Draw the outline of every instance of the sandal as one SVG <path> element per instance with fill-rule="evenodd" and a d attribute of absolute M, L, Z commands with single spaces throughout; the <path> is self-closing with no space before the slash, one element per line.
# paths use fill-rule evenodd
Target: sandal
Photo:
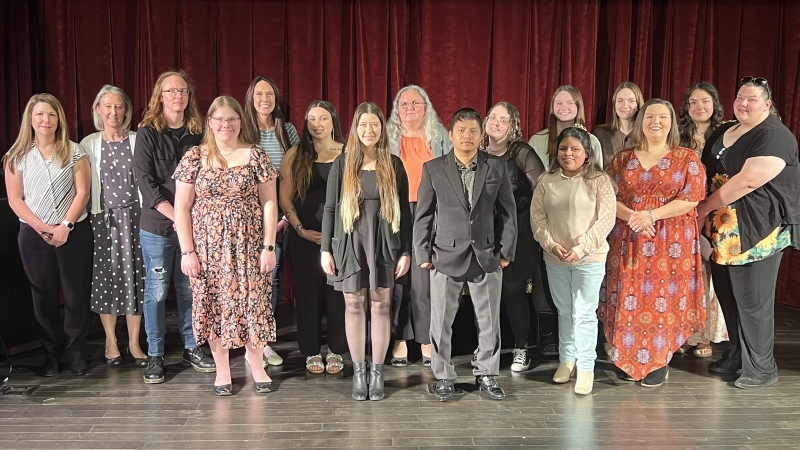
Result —
<path fill-rule="evenodd" d="M 306 362 L 306 369 L 310 372 L 314 374 L 322 374 L 325 370 L 325 364 L 323 363 L 321 355 L 317 353 L 317 355 L 307 357 Z"/>
<path fill-rule="evenodd" d="M 326 369 L 327 373 L 332 375 L 337 374 L 343 370 L 344 366 L 343 359 L 341 355 L 329 352 L 326 357 Z"/>
<path fill-rule="evenodd" d="M 675 354 L 685 354 L 690 347 L 688 344 L 683 344 L 682 346 L 678 348 L 675 352 Z"/>
<path fill-rule="evenodd" d="M 711 347 L 701 347 L 697 346 L 693 352 L 693 355 L 698 358 L 708 358 L 712 356 L 713 351 Z"/>

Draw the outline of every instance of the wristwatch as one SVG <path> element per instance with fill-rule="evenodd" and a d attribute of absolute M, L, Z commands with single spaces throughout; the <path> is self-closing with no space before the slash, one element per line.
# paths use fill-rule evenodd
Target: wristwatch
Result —
<path fill-rule="evenodd" d="M 263 245 L 262 248 L 264 250 L 270 251 L 274 251 L 275 250 L 275 246 L 270 244 L 271 245 Z"/>
<path fill-rule="evenodd" d="M 60 223 L 63 225 L 69 230 L 73 230 L 75 225 L 71 222 L 67 220 L 65 220 Z"/>

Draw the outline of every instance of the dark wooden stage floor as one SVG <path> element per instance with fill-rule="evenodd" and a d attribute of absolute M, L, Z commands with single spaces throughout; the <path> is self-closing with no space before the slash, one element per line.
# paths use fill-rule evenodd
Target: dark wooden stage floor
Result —
<path fill-rule="evenodd" d="M 293 326 L 282 327 L 277 348 L 287 359 L 283 367 L 271 367 L 269 373 L 280 385 L 276 393 L 256 395 L 246 374 L 243 354 L 236 353 L 233 361 L 235 393 L 233 397 L 221 398 L 212 393 L 213 374 L 202 374 L 180 365 L 180 350 L 174 329 L 170 331 L 167 382 L 160 385 L 143 385 L 142 370 L 128 363 L 117 369 L 101 364 L 103 338 L 99 326 L 92 332 L 93 367 L 87 376 L 75 377 L 68 371 L 50 379 L 37 376 L 34 369 L 42 363 L 41 353 L 31 352 L 16 357 L 9 385 L 40 385 L 31 395 L 0 395 L 0 448 L 121 448 L 129 449 L 326 448 L 356 448 L 439 449 L 467 447 L 501 449 L 529 447 L 568 449 L 645 449 L 668 448 L 761 449 L 800 448 L 800 338 L 800 312 L 778 307 L 776 356 L 781 370 L 778 384 L 758 391 L 743 391 L 732 386 L 732 378 L 707 373 L 708 362 L 688 355 L 674 357 L 669 381 L 662 387 L 649 389 L 619 379 L 609 362 L 598 360 L 594 393 L 580 398 L 572 393 L 573 384 L 555 385 L 550 380 L 558 362 L 538 359 L 530 371 L 517 375 L 509 372 L 510 355 L 504 355 L 500 382 L 509 395 L 502 403 L 486 399 L 472 389 L 468 355 L 455 358 L 465 394 L 445 404 L 426 393 L 426 384 L 433 381 L 430 371 L 417 363 L 403 369 L 387 368 L 387 398 L 379 402 L 357 402 L 350 400 L 351 367 L 348 363 L 343 376 L 308 376 L 293 339 Z M 713 360 L 721 355 L 724 345 L 715 346 Z"/>

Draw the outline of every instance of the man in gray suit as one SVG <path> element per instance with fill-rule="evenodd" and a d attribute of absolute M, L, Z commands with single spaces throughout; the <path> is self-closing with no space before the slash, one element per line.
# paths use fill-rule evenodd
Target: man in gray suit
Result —
<path fill-rule="evenodd" d="M 502 400 L 505 394 L 494 378 L 499 374 L 500 340 L 499 312 L 503 269 L 513 259 L 516 246 L 516 207 L 505 161 L 478 151 L 481 135 L 481 117 L 473 108 L 463 108 L 455 113 L 451 120 L 449 133 L 454 151 L 423 164 L 413 236 L 414 250 L 422 269 L 431 269 L 431 341 L 433 345 L 431 368 L 437 379 L 435 394 L 440 401 L 446 401 L 452 396 L 456 374 L 451 358 L 452 324 L 459 306 L 459 294 L 467 283 L 475 310 L 479 344 L 477 367 L 473 370 L 477 385 L 493 399 Z"/>

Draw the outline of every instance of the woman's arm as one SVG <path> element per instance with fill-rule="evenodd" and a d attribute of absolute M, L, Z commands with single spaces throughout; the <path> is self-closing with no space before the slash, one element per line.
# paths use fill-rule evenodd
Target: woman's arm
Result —
<path fill-rule="evenodd" d="M 5 182 L 9 205 L 17 216 L 20 219 L 29 225 L 38 233 L 45 231 L 49 233 L 51 226 L 42 222 L 30 209 L 24 200 L 24 190 L 23 175 L 16 166 L 12 172 L 11 168 L 15 166 L 14 161 L 9 161 L 5 169 Z M 49 242 L 50 239 L 44 239 Z"/>
<path fill-rule="evenodd" d="M 577 237 L 578 246 L 573 247 L 578 259 L 582 259 L 586 256 L 594 253 L 607 242 L 607 238 L 616 223 L 615 219 L 617 215 L 615 209 L 617 204 L 614 189 L 610 178 L 604 175 L 600 179 L 596 180 L 596 200 L 597 204 L 595 212 L 595 220 L 585 234 Z"/>
<path fill-rule="evenodd" d="M 175 180 L 176 187 L 174 211 L 175 213 L 175 226 L 178 236 L 181 254 L 181 268 L 183 273 L 190 277 L 199 277 L 199 262 L 195 251 L 191 218 L 191 210 L 195 200 L 195 185 L 178 180 Z"/>
<path fill-rule="evenodd" d="M 65 216 L 65 220 L 74 224 L 80 217 L 86 209 L 90 194 L 91 188 L 91 168 L 89 162 L 88 157 L 84 155 L 77 160 L 73 166 L 73 178 L 76 190 L 76 194 Z M 53 236 L 51 240 L 51 244 L 58 247 L 67 242 L 70 230 L 63 223 L 57 225 L 50 230 Z"/>
<path fill-rule="evenodd" d="M 332 241 L 334 229 L 335 209 L 340 200 L 339 196 L 340 184 L 340 168 L 345 154 L 338 156 L 334 162 L 330 170 L 326 192 L 326 201 L 323 214 L 321 240 L 320 244 L 321 248 L 321 265 L 324 272 L 328 275 L 334 275 L 336 270 L 334 261 L 331 253 Z"/>
<path fill-rule="evenodd" d="M 278 206 L 277 203 L 276 182 L 274 178 L 258 185 L 259 198 L 263 212 L 263 231 L 264 229 L 263 243 L 264 247 L 273 246 L 273 251 L 262 248 L 260 255 L 260 269 L 261 273 L 271 272 L 276 264 L 276 257 L 274 249 L 276 239 L 277 217 Z"/>
<path fill-rule="evenodd" d="M 704 202 L 698 208 L 698 217 L 705 217 L 709 212 L 731 204 L 762 186 L 779 175 L 786 166 L 786 162 L 781 158 L 774 156 L 760 156 L 748 158 L 745 162 L 740 172 L 732 177 Z"/>
<path fill-rule="evenodd" d="M 548 227 L 547 216 L 543 203 L 545 193 L 545 189 L 540 182 L 534 190 L 531 206 L 531 224 L 534 237 L 544 250 L 556 255 L 560 258 L 563 255 L 554 252 L 554 248 L 557 244 L 553 239 Z"/>

